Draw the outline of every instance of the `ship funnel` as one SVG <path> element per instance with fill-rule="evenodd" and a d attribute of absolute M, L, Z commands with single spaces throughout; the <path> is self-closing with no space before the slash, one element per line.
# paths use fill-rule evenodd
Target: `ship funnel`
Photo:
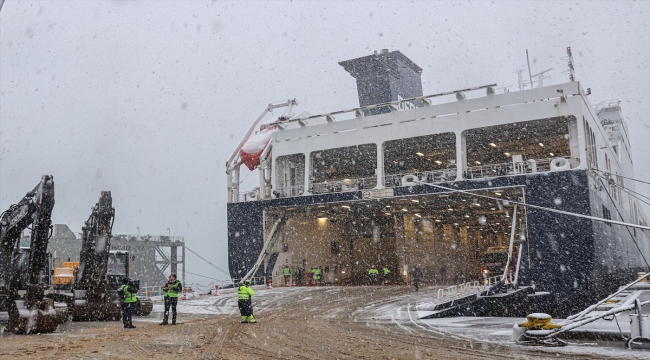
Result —
<path fill-rule="evenodd" d="M 357 88 L 360 107 L 421 96 L 423 95 L 421 77 L 422 69 L 399 51 L 391 51 L 383 48 L 380 53 L 376 51 L 371 55 L 340 62 L 338 63 L 357 80 Z M 388 107 L 365 110 L 365 115 L 373 115 L 390 112 Z M 405 109 L 423 106 L 422 101 L 415 101 L 400 104 L 399 109 Z"/>

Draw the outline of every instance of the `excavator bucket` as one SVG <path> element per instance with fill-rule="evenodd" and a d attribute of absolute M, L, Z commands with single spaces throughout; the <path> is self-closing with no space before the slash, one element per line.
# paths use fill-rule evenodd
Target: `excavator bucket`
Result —
<path fill-rule="evenodd" d="M 27 306 L 24 300 L 15 300 L 10 307 L 9 312 L 9 322 L 6 328 L 7 331 L 19 334 L 46 333 L 54 332 L 57 328 L 58 324 L 58 317 L 55 309 L 53 300 L 49 299 L 44 299 L 37 302 L 31 306 Z"/>

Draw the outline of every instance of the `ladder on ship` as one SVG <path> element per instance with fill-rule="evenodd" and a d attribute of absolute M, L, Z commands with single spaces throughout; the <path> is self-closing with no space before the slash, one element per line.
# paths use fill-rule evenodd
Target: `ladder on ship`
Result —
<path fill-rule="evenodd" d="M 260 267 L 271 254 L 273 248 L 283 230 L 286 223 L 287 219 L 283 214 L 275 221 L 269 232 L 265 238 L 262 250 L 259 255 L 255 263 L 251 269 L 246 273 L 242 280 L 245 279 L 249 279 L 256 274 Z"/>

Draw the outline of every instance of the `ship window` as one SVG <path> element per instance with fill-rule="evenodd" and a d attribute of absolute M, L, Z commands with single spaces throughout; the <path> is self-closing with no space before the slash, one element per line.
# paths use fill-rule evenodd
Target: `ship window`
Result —
<path fill-rule="evenodd" d="M 304 190 L 304 181 L 305 177 L 304 173 L 305 165 L 305 154 L 294 154 L 292 155 L 278 156 L 276 159 L 276 196 L 281 197 L 299 196 L 303 194 Z"/>
<path fill-rule="evenodd" d="M 528 121 L 467 130 L 463 132 L 466 151 L 466 168 L 465 177 L 472 178 L 506 175 L 520 173 L 549 171 L 554 158 L 560 158 L 570 159 L 571 154 L 569 128 L 569 121 L 565 116 L 546 119 Z"/>
<path fill-rule="evenodd" d="M 310 153 L 311 171 L 310 184 L 312 193 L 335 192 L 373 188 L 376 186 L 377 144 L 364 144 L 353 146 L 317 151 Z"/>
<path fill-rule="evenodd" d="M 383 143 L 385 184 L 386 187 L 400 186 L 402 177 L 409 174 L 415 174 L 422 180 L 428 182 L 437 182 L 456 179 L 456 135 L 452 132 L 388 141 Z"/>

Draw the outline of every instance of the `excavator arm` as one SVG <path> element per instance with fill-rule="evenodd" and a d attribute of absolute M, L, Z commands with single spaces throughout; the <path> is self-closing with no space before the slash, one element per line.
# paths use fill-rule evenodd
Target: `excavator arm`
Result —
<path fill-rule="evenodd" d="M 52 300 L 44 298 L 46 287 L 43 283 L 48 262 L 47 247 L 50 235 L 51 223 L 51 215 L 54 204 L 54 184 L 52 175 L 43 175 L 40 183 L 19 202 L 0 215 L 0 310 L 5 310 L 9 312 L 9 323 L 7 327 L 8 331 L 19 333 L 50 332 L 56 330 L 57 324 L 56 314 Z M 28 257 L 23 256 L 20 245 L 20 235 L 30 224 L 32 228 Z"/>
<path fill-rule="evenodd" d="M 107 289 L 107 282 L 106 275 L 110 250 L 110 245 L 113 222 L 114 222 L 115 210 L 112 206 L 112 199 L 110 191 L 102 191 L 99 201 L 92 209 L 92 212 L 82 229 L 82 248 L 80 254 L 80 263 L 77 272 L 77 277 L 75 283 L 75 290 L 86 290 L 86 298 L 99 298 L 106 295 Z"/>

